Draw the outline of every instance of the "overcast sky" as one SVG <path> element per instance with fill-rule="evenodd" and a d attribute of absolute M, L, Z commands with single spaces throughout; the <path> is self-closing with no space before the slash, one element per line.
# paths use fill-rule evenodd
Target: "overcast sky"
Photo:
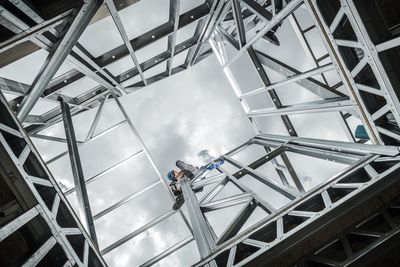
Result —
<path fill-rule="evenodd" d="M 175 161 L 179 159 L 200 166 L 213 157 L 217 157 L 253 137 L 255 133 L 215 56 L 212 55 L 191 68 L 120 98 L 123 105 L 149 152 L 163 178 L 175 165 Z M 168 192 L 160 180 L 142 149 L 139 141 L 125 122 L 101 137 L 79 146 L 85 178 L 88 179 L 118 163 L 122 163 L 87 186 L 93 214 L 100 212 L 109 206 L 143 188 L 150 187 L 147 192 L 95 221 L 100 248 L 104 248 L 147 223 L 158 216 L 170 210 L 173 202 Z M 175 214 L 163 222 L 129 241 L 105 256 L 110 266 L 137 266 L 187 237 L 190 233 L 179 215 Z M 143 0 L 120 12 L 130 39 L 168 20 L 168 0 Z M 312 60 L 302 49 L 289 22 L 285 22 L 277 33 L 282 45 L 278 48 L 261 40 L 255 44 L 256 48 L 302 71 L 313 68 Z M 294 115 L 290 118 L 300 136 L 343 140 L 347 140 L 335 113 L 325 113 L 316 115 Z M 123 43 L 111 19 L 108 17 L 88 27 L 79 42 L 95 57 Z M 313 158 L 313 168 L 308 157 L 287 153 L 306 188 L 310 188 L 333 175 L 346 166 Z M 28 84 L 32 83 L 48 53 L 40 50 L 0 70 L 0 76 Z M 232 65 L 231 70 L 240 89 L 245 92 L 259 88 L 263 85 L 250 63 L 249 56 L 245 55 Z M 276 89 L 283 104 L 287 105 L 322 99 L 297 85 L 293 84 Z M 195 243 L 191 243 L 162 261 L 158 266 L 187 266 L 199 259 Z M 48 165 L 63 190 L 68 190 L 74 185 L 68 156 L 64 157 Z M 124 118 L 114 101 L 110 99 L 105 106 L 95 134 L 121 122 Z M 287 203 L 287 199 L 249 177 L 244 177 L 243 181 L 267 201 L 277 208 Z M 217 234 L 222 232 L 241 206 L 235 206 L 219 212 L 212 212 L 206 216 Z M 66 144 L 32 138 L 45 161 L 66 150 Z M 84 141 L 97 108 L 73 117 L 77 139 Z M 259 119 L 259 124 L 265 133 L 288 135 L 279 116 Z M 98 84 L 86 77 L 64 87 L 62 93 L 73 97 Z M 141 62 L 166 49 L 167 40 L 164 38 L 137 52 Z M 253 146 L 234 157 L 247 164 L 263 156 L 266 151 L 259 147 Z M 250 107 L 255 109 L 274 107 L 267 94 L 263 93 L 248 99 Z M 106 67 L 115 75 L 133 67 L 132 59 L 128 56 Z M 65 137 L 63 126 L 60 122 L 41 133 L 51 136 Z M 40 101 L 31 114 L 38 114 L 55 107 L 58 103 Z M 259 170 L 279 182 L 278 176 L 270 163 L 263 165 Z M 181 42 L 193 35 L 195 27 L 187 26 L 179 32 L 178 38 Z M 237 194 L 239 189 L 229 184 L 216 198 Z M 182 1 L 181 14 L 204 1 Z M 263 211 L 257 208 L 246 226 L 265 216 Z M 305 10 L 301 8 L 297 12 L 306 28 L 310 22 Z M 272 82 L 281 80 L 284 76 L 265 68 Z M 316 36 L 312 37 L 318 56 L 323 55 L 324 51 Z M 67 60 L 57 74 L 64 73 L 74 67 Z M 165 63 L 144 73 L 149 76 L 165 68 Z M 73 207 L 77 207 L 75 194 L 67 196 Z M 184 61 L 185 53 L 175 60 L 175 66 Z M 147 23 L 136 23 L 145 13 Z M 334 81 L 338 76 L 332 72 L 329 77 Z M 226 164 L 224 168 L 234 172 L 233 167 Z M 135 82 L 138 78 L 134 78 L 126 84 Z M 158 9 L 161 13 L 147 12 Z M 210 186 L 197 195 L 204 194 Z M 358 123 L 355 119 L 352 128 Z M 15 97 L 7 94 L 8 99 Z"/>
<path fill-rule="evenodd" d="M 212 55 L 190 69 L 151 85 L 120 99 L 148 149 L 158 169 L 164 177 L 169 170 L 175 167 L 175 160 L 180 159 L 198 165 L 204 164 L 204 150 L 212 157 L 216 157 L 239 145 L 255 135 L 254 131 L 227 80 L 216 58 Z M 140 145 L 126 123 L 109 133 L 80 147 L 80 153 L 86 179 L 122 160 L 128 158 L 121 166 L 87 186 L 92 208 L 94 214 L 130 194 L 155 182 L 158 178 L 144 154 L 129 158 L 140 150 Z M 165 188 L 160 184 L 154 186 L 146 193 L 96 221 L 96 226 L 100 248 L 104 248 L 154 218 L 171 209 L 172 202 Z M 174 215 L 163 223 L 144 233 L 106 255 L 106 260 L 113 266 L 136 266 L 188 236 L 189 232 L 178 215 Z M 68 157 L 63 157 L 48 166 L 65 190 L 74 187 Z M 111 100 L 106 104 L 96 134 L 120 122 L 123 118 L 114 101 Z M 173 255 L 164 261 L 161 266 L 186 266 L 197 259 L 197 251 L 192 243 L 181 256 Z M 74 123 L 78 140 L 85 138 L 96 109 L 74 116 Z M 64 144 L 33 138 L 34 142 L 46 160 L 67 148 Z M 58 124 L 41 133 L 47 135 L 64 137 L 62 124 Z M 68 196 L 73 206 L 78 207 L 73 193 Z M 134 212 L 134 216 L 126 215 Z"/>

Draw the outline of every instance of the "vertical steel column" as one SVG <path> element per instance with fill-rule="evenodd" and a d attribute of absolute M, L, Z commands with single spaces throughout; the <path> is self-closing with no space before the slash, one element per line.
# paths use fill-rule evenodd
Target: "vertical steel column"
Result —
<path fill-rule="evenodd" d="M 204 217 L 198 204 L 197 198 L 192 190 L 188 178 L 183 178 L 185 179 L 180 180 L 180 183 L 187 208 L 192 225 L 193 230 L 193 234 L 196 241 L 201 258 L 204 258 L 208 256 L 216 245 L 211 233 L 210 229 L 208 227 Z"/>
<path fill-rule="evenodd" d="M 65 131 L 69 154 L 71 165 L 76 191 L 76 193 L 80 208 L 80 218 L 86 226 L 94 243 L 97 247 L 97 238 L 96 234 L 90 206 L 84 177 L 78 149 L 71 115 L 69 105 L 61 98 L 59 99 L 62 113 L 64 127 Z"/>

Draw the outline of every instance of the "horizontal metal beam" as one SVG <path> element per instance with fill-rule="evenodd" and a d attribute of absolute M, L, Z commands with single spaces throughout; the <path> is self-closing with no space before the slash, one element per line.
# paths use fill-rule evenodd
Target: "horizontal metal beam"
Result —
<path fill-rule="evenodd" d="M 305 79 L 306 79 L 319 74 L 330 71 L 335 69 L 334 65 L 329 63 L 323 66 L 307 71 L 303 73 L 297 74 L 293 76 L 284 79 L 275 83 L 269 85 L 265 87 L 261 88 L 242 94 L 241 97 L 246 97 L 254 95 L 263 92 L 267 91 L 292 83 Z"/>
<path fill-rule="evenodd" d="M 133 238 L 149 229 L 155 225 L 163 221 L 171 216 L 177 212 L 178 211 L 172 210 L 169 211 L 147 223 L 138 229 L 120 239 L 102 250 L 101 251 L 101 255 L 105 255 L 106 254 L 125 243 Z"/>
<path fill-rule="evenodd" d="M 282 115 L 306 114 L 313 113 L 338 112 L 342 111 L 355 110 L 356 106 L 349 100 L 338 99 L 331 99 L 329 100 L 316 101 L 312 102 L 292 105 L 290 106 L 285 106 L 281 108 L 277 109 L 261 109 L 253 110 L 247 113 L 248 116 L 253 117 L 264 117 Z"/>
<path fill-rule="evenodd" d="M 137 51 L 154 42 L 160 39 L 173 33 L 174 29 L 174 24 L 167 22 L 163 24 L 131 40 L 130 40 L 133 50 Z M 205 16 L 209 13 L 210 9 L 206 3 L 204 3 L 191 10 L 190 10 L 185 13 L 180 15 L 179 20 L 178 30 L 192 23 L 197 21 Z M 101 67 L 104 67 L 119 59 L 124 57 L 129 54 L 129 52 L 124 44 L 111 50 L 105 54 L 95 59 L 96 63 Z"/>
<path fill-rule="evenodd" d="M 21 215 L 20 216 L 9 223 L 0 228 L 0 242 L 7 238 L 9 235 L 13 233 L 31 220 L 38 215 L 39 215 L 39 210 L 35 207 L 32 208 Z"/>
<path fill-rule="evenodd" d="M 305 79 L 294 81 L 297 84 L 311 92 L 319 96 L 324 99 L 334 98 L 340 96 L 342 97 L 347 96 L 342 93 L 333 89 L 326 85 L 311 77 Z M 293 77 L 301 74 L 301 72 L 274 58 L 270 56 L 259 51 L 255 50 L 257 56 L 262 64 L 268 68 L 286 77 Z"/>
<path fill-rule="evenodd" d="M 147 267 L 151 266 L 155 264 L 166 257 L 183 247 L 188 244 L 194 240 L 193 236 L 191 236 L 184 239 L 173 246 L 165 250 L 161 253 L 152 258 L 141 265 L 139 266 L 142 267 Z"/>
<path fill-rule="evenodd" d="M 127 196 L 98 213 L 93 216 L 93 220 L 96 220 L 119 207 L 125 204 L 135 198 L 145 193 L 152 188 L 161 183 L 160 182 L 159 180 L 156 180 L 149 185 L 143 188 L 138 191 L 131 194 Z"/>
<path fill-rule="evenodd" d="M 394 156 L 398 155 L 400 151 L 398 147 L 392 146 L 371 145 L 345 142 L 329 140 L 295 137 L 281 136 L 269 134 L 262 134 L 255 137 L 258 139 L 268 140 L 277 142 L 284 143 L 290 142 L 292 144 L 296 144 L 313 148 L 317 148 L 327 150 L 360 155 L 373 154 L 385 155 L 390 156 Z"/>
<path fill-rule="evenodd" d="M 26 15 L 30 18 L 37 23 L 42 23 L 44 20 L 32 6 L 28 4 L 26 0 L 10 0 L 10 2 L 14 5 Z"/>
<path fill-rule="evenodd" d="M 202 212 L 206 212 L 225 208 L 241 204 L 248 202 L 252 198 L 251 194 L 247 193 L 244 193 L 236 195 L 220 199 L 205 203 L 200 205 Z"/>

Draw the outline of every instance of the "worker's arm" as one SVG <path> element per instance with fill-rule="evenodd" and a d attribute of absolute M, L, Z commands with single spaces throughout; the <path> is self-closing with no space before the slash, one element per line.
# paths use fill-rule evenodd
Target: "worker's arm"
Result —
<path fill-rule="evenodd" d="M 181 171 L 177 174 L 179 175 L 175 175 L 177 176 L 175 177 L 178 181 L 184 177 L 184 173 L 185 172 Z"/>

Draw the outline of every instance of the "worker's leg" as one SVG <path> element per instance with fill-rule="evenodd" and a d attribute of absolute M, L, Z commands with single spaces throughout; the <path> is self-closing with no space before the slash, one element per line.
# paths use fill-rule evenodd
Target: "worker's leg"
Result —
<path fill-rule="evenodd" d="M 186 163 L 182 161 L 178 160 L 177 162 L 176 160 L 176 166 L 183 171 L 187 171 L 193 173 L 194 173 L 199 169 L 194 166 Z"/>
<path fill-rule="evenodd" d="M 172 208 L 174 209 L 172 210 L 178 210 L 184 203 L 184 201 L 185 203 L 184 198 L 182 194 L 176 198 Z"/>
<path fill-rule="evenodd" d="M 173 205 L 173 210 L 177 210 L 183 205 L 184 201 L 184 200 L 181 189 L 180 188 L 179 183 L 174 181 L 175 182 L 171 182 L 169 185 L 173 194 L 175 198 L 175 202 Z"/>

